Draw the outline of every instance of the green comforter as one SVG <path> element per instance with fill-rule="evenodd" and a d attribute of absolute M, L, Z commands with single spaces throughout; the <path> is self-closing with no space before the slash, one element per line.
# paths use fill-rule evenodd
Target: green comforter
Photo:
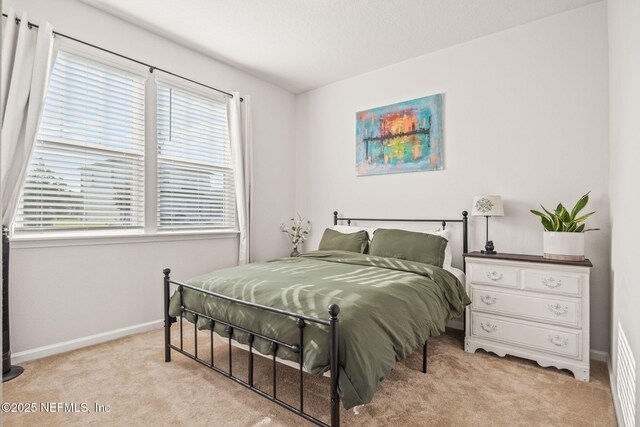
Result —
<path fill-rule="evenodd" d="M 189 280 L 188 284 L 240 299 L 328 320 L 327 306 L 332 303 L 340 305 L 339 324 L 339 393 L 346 409 L 370 402 L 381 380 L 386 377 L 399 359 L 403 359 L 430 337 L 443 333 L 447 320 L 461 315 L 469 300 L 462 285 L 450 272 L 434 266 L 402 260 L 341 251 L 317 251 L 306 253 L 297 258 L 279 259 L 215 271 Z M 293 318 L 223 301 L 185 288 L 183 298 L 186 307 L 290 344 L 298 344 L 299 331 Z M 315 374 L 321 374 L 329 369 L 328 327 L 307 322 L 304 331 L 304 369 Z M 281 346 L 276 353 L 279 358 L 298 362 L 298 355 Z M 171 316 L 179 316 L 179 297 L 176 292 L 171 299 L 170 312 Z M 265 354 L 271 354 L 268 342 L 256 339 L 253 348 Z M 247 344 L 246 335 L 234 332 L 232 337 L 242 343 Z M 208 320 L 200 318 L 197 325 L 201 329 L 209 328 Z M 223 336 L 227 336 L 222 325 L 215 325 L 216 332 Z M 192 316 L 185 316 L 190 322 L 195 320 Z"/>

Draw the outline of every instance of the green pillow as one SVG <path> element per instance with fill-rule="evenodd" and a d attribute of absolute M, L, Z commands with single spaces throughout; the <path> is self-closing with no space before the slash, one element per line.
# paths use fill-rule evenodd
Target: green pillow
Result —
<path fill-rule="evenodd" d="M 369 237 L 367 232 L 363 230 L 353 233 L 343 233 L 327 228 L 324 233 L 319 245 L 319 250 L 339 250 L 360 253 L 365 253 L 368 247 Z"/>
<path fill-rule="evenodd" d="M 448 242 L 445 238 L 435 235 L 424 233 L 393 229 L 377 229 L 374 233 L 369 253 L 376 256 L 390 257 L 423 263 L 442 267 L 445 255 L 445 249 Z"/>

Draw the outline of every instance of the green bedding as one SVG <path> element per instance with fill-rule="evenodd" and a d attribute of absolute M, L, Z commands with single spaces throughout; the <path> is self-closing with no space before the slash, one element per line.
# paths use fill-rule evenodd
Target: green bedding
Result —
<path fill-rule="evenodd" d="M 462 314 L 464 307 L 470 302 L 461 283 L 449 272 L 441 268 L 421 263 L 343 251 L 317 251 L 306 253 L 297 258 L 280 259 L 219 270 L 188 280 L 188 284 L 240 299 L 328 320 L 327 306 L 332 303 L 338 304 L 341 310 L 339 316 L 339 393 L 346 409 L 370 402 L 381 380 L 387 376 L 397 361 L 405 358 L 429 337 L 443 333 L 447 321 Z M 185 288 L 183 299 L 186 307 L 290 344 L 298 344 L 299 332 L 294 319 L 217 299 Z M 329 369 L 328 327 L 307 322 L 304 332 L 304 369 L 315 374 L 321 374 Z M 276 353 L 279 358 L 298 362 L 298 355 L 281 346 Z M 265 354 L 271 354 L 268 342 L 256 338 L 253 348 Z M 169 313 L 173 316 L 179 316 L 179 297 L 176 291 L 171 300 Z M 233 338 L 242 343 L 247 344 L 246 334 L 233 332 Z M 207 319 L 198 319 L 199 329 L 209 329 Z M 215 325 L 216 332 L 223 336 L 227 336 L 222 325 Z M 195 319 L 191 316 L 185 316 L 191 322 Z"/>

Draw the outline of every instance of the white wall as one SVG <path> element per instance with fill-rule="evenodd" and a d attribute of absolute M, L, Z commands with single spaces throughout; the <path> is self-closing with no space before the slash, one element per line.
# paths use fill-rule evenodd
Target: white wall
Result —
<path fill-rule="evenodd" d="M 237 257 L 237 237 L 233 236 L 225 239 L 187 240 L 176 242 L 121 243 L 39 248 L 17 244 L 12 252 L 11 267 L 11 308 L 12 352 L 17 353 L 162 318 L 161 272 L 162 266 L 172 266 L 177 280 L 236 263 Z M 53 24 L 56 31 L 66 34 L 225 90 L 235 90 L 251 95 L 255 168 L 252 244 L 253 257 L 257 260 L 285 255 L 290 251 L 287 242 L 278 227 L 280 222 L 290 217 L 295 207 L 292 183 L 294 179 L 294 134 L 295 98 L 291 93 L 259 79 L 171 42 L 77 1 L 67 0 L 4 0 L 4 7 L 27 12 L 31 21 L 37 23 L 47 20 Z"/>
<path fill-rule="evenodd" d="M 574 203 L 585 191 L 592 190 L 591 208 L 599 211 L 589 225 L 603 230 L 587 234 L 587 255 L 593 261 L 591 307 L 591 341 L 593 350 L 609 351 L 609 191 L 607 28 L 605 3 L 597 3 L 332 84 L 297 96 L 296 140 L 297 144 L 297 211 L 311 219 L 316 228 L 307 247 L 316 247 L 325 226 L 331 225 L 331 212 L 336 209 L 348 216 L 414 217 L 458 217 L 463 209 L 470 210 L 473 196 L 477 194 L 501 194 L 505 203 L 505 217 L 492 220 L 490 234 L 499 252 L 542 254 L 542 226 L 528 210 L 541 203 L 553 207 L 557 202 Z M 445 93 L 445 171 L 359 177 L 355 173 L 355 112 L 436 93 Z M 473 218 L 472 223 L 471 250 L 480 250 L 484 241 L 484 219 Z M 371 55 L 381 54 L 372 46 Z"/>
<path fill-rule="evenodd" d="M 20 359 L 20 353 L 27 350 L 26 358 L 43 356 L 48 353 L 30 353 L 35 349 L 163 319 L 163 303 L 162 270 L 169 265 L 172 269 L 172 276 L 178 280 L 192 277 L 217 268 L 234 265 L 237 261 L 237 238 L 208 239 L 204 240 L 149 241 L 134 243 L 119 243 L 66 246 L 25 247 L 26 243 L 19 243 L 12 249 L 10 262 L 12 351 Z"/>
<path fill-rule="evenodd" d="M 633 0 L 608 0 L 609 22 L 610 90 L 610 187 L 612 234 L 611 262 L 612 266 L 612 323 L 611 327 L 612 349 L 613 393 L 617 396 L 616 387 L 619 379 L 617 375 L 619 360 L 617 335 L 619 324 L 623 329 L 636 362 L 636 388 L 635 415 L 636 423 L 640 423 L 640 329 L 638 310 L 640 299 L 640 284 L 637 279 L 638 245 L 640 234 L 637 217 L 640 210 L 639 186 L 640 178 L 640 2 Z"/>

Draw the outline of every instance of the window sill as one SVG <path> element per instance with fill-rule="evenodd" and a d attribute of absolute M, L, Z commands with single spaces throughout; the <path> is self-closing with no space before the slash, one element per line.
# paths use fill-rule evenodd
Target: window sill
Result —
<path fill-rule="evenodd" d="M 141 232 L 131 233 L 105 234 L 101 235 L 91 234 L 74 234 L 46 236 L 42 235 L 19 235 L 11 237 L 11 249 L 18 249 L 80 246 L 111 245 L 147 243 L 163 242 L 220 239 L 228 239 L 235 238 L 240 232 L 232 230 L 208 230 L 188 231 L 180 230 L 178 231 L 160 231 L 154 234 L 146 234 Z"/>

